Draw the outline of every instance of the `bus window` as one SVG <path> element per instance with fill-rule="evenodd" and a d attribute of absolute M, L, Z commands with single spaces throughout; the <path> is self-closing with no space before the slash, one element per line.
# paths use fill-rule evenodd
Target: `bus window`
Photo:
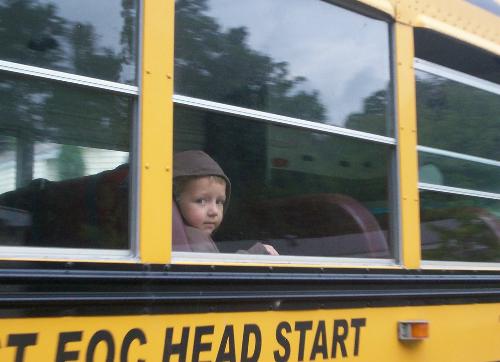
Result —
<path fill-rule="evenodd" d="M 500 157 L 499 144 L 500 124 L 497 117 L 500 113 L 499 58 L 462 44 L 453 51 L 453 43 L 445 48 L 447 55 L 457 51 L 468 54 L 459 58 L 451 57 L 448 63 L 444 57 L 417 59 L 415 63 L 416 73 L 419 155 L 420 169 L 422 252 L 423 260 L 473 262 L 500 262 Z M 415 38 L 416 54 L 426 56 L 436 44 L 428 40 L 437 39 L 438 44 L 443 44 L 443 38 L 431 33 L 418 31 Z M 431 164 L 440 177 L 432 177 L 432 173 L 427 172 Z"/>
<path fill-rule="evenodd" d="M 500 262 L 500 201 L 483 198 L 478 198 L 454 194 L 422 190 L 420 194 L 421 210 L 422 250 L 423 259 L 428 260 L 451 261 L 487 262 Z"/>
<path fill-rule="evenodd" d="M 213 234 L 219 253 L 252 253 L 252 245 L 259 242 L 273 246 L 280 255 L 323 257 L 392 258 L 390 185 L 394 148 L 389 47 L 389 26 L 385 22 L 345 10 L 324 2 L 278 1 L 229 2 L 221 1 L 177 0 L 176 5 L 174 151 L 203 150 L 220 165 L 231 181 L 231 199 L 220 228 Z"/>
<path fill-rule="evenodd" d="M 106 3 L 106 13 L 99 2 L 86 3 L 90 10 L 95 5 L 96 12 L 82 12 L 79 2 L 32 1 L 0 1 L 0 36 L 4 40 L 0 54 L 0 102 L 2 106 L 0 121 L 0 243 L 5 256 L 18 247 L 80 248 L 91 249 L 129 249 L 129 196 L 130 186 L 129 167 L 132 125 L 135 121 L 136 92 L 127 83 L 135 83 L 136 53 L 136 30 L 137 5 L 135 1 L 111 1 Z"/>
<path fill-rule="evenodd" d="M 104 2 L 93 0 L 86 2 L 85 11 L 82 11 L 81 2 L 77 0 L 58 1 L 54 0 L 1 0 L 0 5 L 1 33 L 2 45 L 0 52 L 1 60 L 50 69 L 112 81 L 130 84 L 137 84 L 136 73 L 137 0 L 108 0 Z"/>
<path fill-rule="evenodd" d="M 392 106 L 390 89 L 389 28 L 387 23 L 354 13 L 321 1 L 308 2 L 293 0 L 266 1 L 176 0 L 175 65 L 175 94 L 180 95 L 316 122 L 389 136 L 393 135 L 392 122 Z M 364 107 L 370 107 L 370 116 L 363 115 Z"/>

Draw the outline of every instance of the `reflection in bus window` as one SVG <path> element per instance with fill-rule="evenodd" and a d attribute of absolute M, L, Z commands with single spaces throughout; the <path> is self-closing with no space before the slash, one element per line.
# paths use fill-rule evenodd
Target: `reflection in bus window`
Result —
<path fill-rule="evenodd" d="M 417 103 L 419 134 L 419 144 L 425 146 L 496 160 L 500 160 L 499 135 L 498 131 L 500 108 L 500 95 L 439 76 L 417 70 Z M 455 133 L 450 130 L 457 130 Z"/>
<path fill-rule="evenodd" d="M 62 1 L 46 0 L 0 0 L 0 37 L 2 44 L 0 51 L 0 59 L 13 62 L 124 83 L 136 84 L 135 72 L 137 51 L 136 38 L 138 0 L 132 0 L 85 0 L 85 11 L 82 11 L 81 0 L 66 0 Z"/>
<path fill-rule="evenodd" d="M 480 160 L 481 162 L 439 155 L 421 151 L 419 155 L 420 170 L 419 174 L 421 182 L 476 190 L 493 193 L 500 193 L 500 168 L 495 164 L 500 164 L 499 162 Z"/>
<path fill-rule="evenodd" d="M 204 150 L 220 164 L 231 181 L 232 189 L 230 206 L 226 214 L 224 222 L 214 236 L 220 251 L 230 253 L 250 248 L 257 241 L 272 245 L 282 255 L 357 257 L 390 257 L 388 228 L 390 223 L 388 187 L 389 162 L 391 150 L 389 146 L 332 135 L 251 121 L 232 116 L 178 107 L 175 109 L 174 140 L 175 152 L 196 149 Z"/>
<path fill-rule="evenodd" d="M 280 255 L 358 257 L 388 258 L 392 256 L 389 226 L 393 222 L 390 210 L 389 185 L 391 170 L 393 127 L 388 23 L 352 12 L 322 1 L 277 0 L 268 1 L 176 0 L 174 112 L 174 151 L 203 150 L 218 162 L 230 178 L 233 186 L 231 205 L 220 228 L 214 235 L 219 250 L 228 253 L 246 250 L 257 241 L 272 245 Z M 335 135 L 339 132 L 341 126 L 351 137 Z M 366 132 L 363 142 L 353 130 Z M 279 125 L 275 120 L 285 121 L 289 126 Z M 210 111 L 215 107 L 220 113 Z"/>
<path fill-rule="evenodd" d="M 182 95 L 322 123 L 389 136 L 393 134 L 391 123 L 390 61 L 389 56 L 389 27 L 387 23 L 354 13 L 321 1 L 275 0 L 234 1 L 212 0 L 176 0 L 175 65 L 175 94 Z M 371 110 L 369 118 L 363 116 L 367 107 Z M 365 102 L 370 97 L 371 103 Z"/>
<path fill-rule="evenodd" d="M 422 250 L 423 258 L 427 260 L 496 262 L 500 262 L 500 201 L 456 195 L 445 194 L 426 191 L 421 191 L 421 226 Z"/>
<path fill-rule="evenodd" d="M 45 80 L 31 79 L 3 74 L 0 84 L 0 102 L 3 106 L 0 124 L 2 135 L 0 139 L 1 181 L 0 188 L 0 245 L 19 246 L 98 248 L 120 249 L 128 248 L 128 169 L 129 149 L 130 127 L 132 120 L 133 101 L 130 97 L 73 87 Z"/>
<path fill-rule="evenodd" d="M 415 43 L 417 55 L 424 57 L 415 61 L 416 77 L 420 179 L 421 202 L 420 207 L 422 246 L 422 258 L 432 261 L 479 262 L 500 262 L 500 154 L 499 141 L 500 87 L 498 83 L 498 56 L 444 37 L 432 32 L 416 31 Z M 441 47 L 443 52 L 431 51 Z M 429 172 L 431 165 L 436 172 Z M 462 54 L 459 58 L 451 54 Z"/>

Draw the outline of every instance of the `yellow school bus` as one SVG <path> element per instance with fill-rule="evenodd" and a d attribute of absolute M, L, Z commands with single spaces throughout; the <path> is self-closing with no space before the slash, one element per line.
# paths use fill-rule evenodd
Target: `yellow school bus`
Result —
<path fill-rule="evenodd" d="M 0 362 L 56 361 L 246 361 L 500 361 L 500 2 L 493 0 L 0 0 Z M 225 202 L 223 224 L 201 242 L 211 244 L 208 252 L 187 232 L 190 226 L 172 195 L 174 154 L 191 150 L 203 150 L 223 169 L 231 183 L 231 198 Z"/>

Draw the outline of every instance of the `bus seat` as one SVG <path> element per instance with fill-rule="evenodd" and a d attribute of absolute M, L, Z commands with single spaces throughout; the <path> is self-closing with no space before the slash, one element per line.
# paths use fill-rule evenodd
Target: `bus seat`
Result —
<path fill-rule="evenodd" d="M 302 242 L 301 250 L 292 255 L 307 255 L 308 247 L 310 252 L 324 252 L 323 256 L 372 257 L 390 257 L 389 249 L 385 234 L 381 229 L 379 223 L 368 209 L 355 199 L 346 195 L 322 193 L 318 194 L 305 195 L 262 201 L 253 207 L 254 215 L 261 229 L 268 230 L 271 238 L 294 239 L 296 245 Z M 315 243 L 321 243 L 322 250 L 311 251 L 310 247 Z M 286 251 L 280 249 L 280 253 Z"/>
<path fill-rule="evenodd" d="M 34 179 L 26 186 L 0 195 L 0 203 L 2 207 L 14 208 L 22 211 L 29 215 L 29 224 L 25 225 L 24 240 L 17 243 L 27 246 L 51 247 L 116 248 L 126 248 L 128 244 L 128 165 L 124 164 L 112 170 L 104 171 L 98 174 L 59 181 L 51 181 L 44 179 Z"/>

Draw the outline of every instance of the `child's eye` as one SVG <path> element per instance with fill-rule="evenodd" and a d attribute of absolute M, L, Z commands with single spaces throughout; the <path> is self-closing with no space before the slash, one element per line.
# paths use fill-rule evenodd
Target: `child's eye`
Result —
<path fill-rule="evenodd" d="M 222 207 L 225 203 L 225 199 L 219 199 L 215 202 L 219 205 L 222 205 Z"/>
<path fill-rule="evenodd" d="M 206 199 L 202 198 L 198 198 L 200 199 L 196 199 L 195 202 L 196 203 L 201 205 L 205 205 L 206 203 Z"/>

